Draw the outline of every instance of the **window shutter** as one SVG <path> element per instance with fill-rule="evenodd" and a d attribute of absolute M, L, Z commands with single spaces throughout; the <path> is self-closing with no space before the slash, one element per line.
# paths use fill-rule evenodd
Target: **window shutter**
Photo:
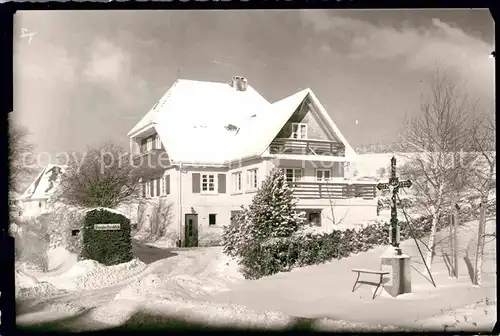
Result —
<path fill-rule="evenodd" d="M 218 174 L 218 193 L 226 193 L 226 174 Z"/>
<path fill-rule="evenodd" d="M 143 182 L 142 185 L 142 196 L 145 197 L 146 197 L 146 183 Z"/>
<path fill-rule="evenodd" d="M 159 196 L 160 196 L 161 190 L 161 178 L 157 178 L 159 179 L 156 179 L 157 184 L 156 189 L 156 195 Z"/>
<path fill-rule="evenodd" d="M 166 175 L 168 176 L 165 176 L 165 186 L 166 194 L 169 195 L 170 193 L 170 175 Z"/>
<path fill-rule="evenodd" d="M 192 176 L 192 192 L 195 193 L 200 193 L 200 173 L 193 173 Z"/>

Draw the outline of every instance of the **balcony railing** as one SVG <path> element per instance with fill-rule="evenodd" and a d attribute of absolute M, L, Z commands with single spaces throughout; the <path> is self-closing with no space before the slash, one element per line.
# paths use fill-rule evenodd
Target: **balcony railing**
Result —
<path fill-rule="evenodd" d="M 357 197 L 365 199 L 374 199 L 376 196 L 376 183 L 363 183 L 355 182 L 351 183 L 333 182 L 288 182 L 288 184 L 294 191 L 294 196 L 303 199 L 345 199 Z"/>
<path fill-rule="evenodd" d="M 168 156 L 166 152 L 162 149 L 153 149 L 145 153 L 137 154 L 133 158 L 133 163 L 136 168 L 139 169 L 139 174 L 144 178 L 156 178 L 161 176 L 166 169 L 170 167 L 170 161 Z"/>
<path fill-rule="evenodd" d="M 324 155 L 337 156 L 341 157 L 345 156 L 345 147 L 343 143 L 330 141 L 320 140 L 298 139 L 291 139 L 280 138 L 273 140 L 270 146 L 270 154 L 285 154 L 308 155 Z"/>

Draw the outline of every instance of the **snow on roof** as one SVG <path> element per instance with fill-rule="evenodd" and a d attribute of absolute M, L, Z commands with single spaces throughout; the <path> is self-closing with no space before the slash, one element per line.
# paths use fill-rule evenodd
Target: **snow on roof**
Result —
<path fill-rule="evenodd" d="M 307 89 L 296 93 L 290 96 L 272 104 L 252 118 L 241 128 L 237 141 L 234 141 L 230 153 L 230 159 L 238 159 L 253 155 L 261 155 L 283 126 L 304 100 L 310 91 Z"/>
<path fill-rule="evenodd" d="M 153 125 L 172 162 L 222 164 L 232 161 L 256 155 L 261 155 L 283 126 L 308 95 L 314 101 L 318 101 L 310 89 L 305 89 L 274 103 L 270 103 L 249 85 L 245 91 L 238 91 L 227 83 L 217 83 L 181 79 L 176 81 L 168 91 L 129 133 L 129 137 L 149 125 Z M 326 113 L 322 107 L 322 113 Z"/>
<path fill-rule="evenodd" d="M 152 121 L 163 144 L 168 150 L 169 157 L 176 161 L 205 162 L 224 162 L 230 153 L 228 144 L 233 143 L 242 127 L 250 120 L 251 116 L 262 112 L 271 104 L 249 85 L 245 91 L 239 91 L 225 83 L 204 82 L 188 80 L 178 80 L 174 86 L 167 92 L 168 97 L 158 109 Z"/>
<path fill-rule="evenodd" d="M 40 173 L 34 181 L 22 195 L 20 199 L 33 199 L 48 198 L 53 195 L 60 183 L 61 176 L 64 172 L 67 167 L 66 166 L 58 165 L 48 164 Z"/>

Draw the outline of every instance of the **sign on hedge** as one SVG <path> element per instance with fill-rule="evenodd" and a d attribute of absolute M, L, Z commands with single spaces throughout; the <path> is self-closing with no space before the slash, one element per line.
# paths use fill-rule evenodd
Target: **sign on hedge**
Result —
<path fill-rule="evenodd" d="M 108 223 L 106 224 L 94 224 L 94 230 L 120 230 L 121 228 L 121 224 L 119 223 Z"/>

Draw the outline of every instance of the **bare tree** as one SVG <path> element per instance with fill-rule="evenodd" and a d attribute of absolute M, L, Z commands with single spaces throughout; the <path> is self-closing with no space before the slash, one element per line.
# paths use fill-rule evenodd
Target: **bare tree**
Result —
<path fill-rule="evenodd" d="M 403 143 L 403 152 L 411 153 L 401 171 L 403 176 L 412 180 L 413 184 L 412 188 L 416 203 L 419 207 L 432 217 L 431 230 L 427 247 L 426 262 L 430 270 L 436 246 L 435 238 L 439 219 L 443 216 L 445 209 L 449 207 L 454 199 L 458 201 L 461 192 L 465 191 L 465 185 L 459 181 L 465 173 L 466 162 L 457 162 L 457 153 L 469 147 L 470 139 L 469 123 L 476 104 L 471 102 L 456 81 L 441 72 L 438 67 L 433 77 L 429 95 L 423 97 L 419 114 L 409 119 L 401 136 Z M 464 157 L 465 161 L 471 158 Z"/>
<path fill-rule="evenodd" d="M 137 194 L 139 185 L 139 171 L 134 166 L 129 153 L 121 147 L 111 143 L 105 143 L 103 146 L 94 148 L 90 147 L 86 153 L 74 153 L 63 176 L 62 175 L 59 191 L 55 196 L 54 200 L 73 206 L 84 207 L 103 207 L 114 208 L 127 201 L 132 197 Z"/>
<path fill-rule="evenodd" d="M 22 184 L 30 178 L 35 171 L 34 164 L 35 159 L 33 155 L 34 145 L 28 141 L 29 132 L 26 128 L 9 122 L 8 135 L 9 135 L 8 158 L 10 167 L 9 172 L 9 191 L 17 193 L 21 192 Z"/>
<path fill-rule="evenodd" d="M 496 201 L 496 198 L 492 192 L 496 187 L 496 148 L 495 125 L 494 114 L 474 114 L 471 124 L 471 146 L 470 151 L 466 154 L 471 164 L 467 166 L 467 177 L 464 181 L 471 190 L 480 197 L 484 204 L 486 205 Z"/>
<path fill-rule="evenodd" d="M 168 202 L 166 199 L 160 199 L 154 203 L 152 211 L 150 217 L 150 239 L 154 240 L 158 240 L 159 238 L 164 237 L 167 233 L 168 228 L 172 223 L 173 217 L 173 213 L 172 209 L 174 204 Z"/>
<path fill-rule="evenodd" d="M 496 199 L 494 191 L 496 187 L 496 161 L 495 128 L 494 114 L 476 114 L 471 124 L 471 131 L 472 149 L 466 154 L 474 159 L 473 164 L 467 165 L 466 184 L 481 200 L 479 224 L 478 227 L 478 237 L 476 257 L 473 280 L 475 285 L 480 285 L 482 277 L 482 268 L 484 252 L 486 221 L 486 213 L 487 209 L 492 203 L 496 203 Z"/>
<path fill-rule="evenodd" d="M 137 209 L 137 227 L 136 231 L 140 231 L 141 230 L 143 225 L 146 218 L 146 211 L 148 203 L 143 200 L 145 199 L 140 199 Z"/>
<path fill-rule="evenodd" d="M 330 193 L 329 192 L 329 186 L 326 186 L 326 190 L 328 194 L 328 198 L 330 210 L 331 217 L 327 215 L 325 215 L 326 219 L 328 219 L 334 225 L 339 225 L 344 221 L 347 216 L 349 212 L 349 209 L 345 212 L 341 218 L 337 220 L 335 217 L 335 212 L 336 202 L 333 197 L 334 195 Z"/>
<path fill-rule="evenodd" d="M 378 178 L 381 179 L 385 177 L 387 173 L 387 169 L 385 167 L 381 167 L 379 168 L 378 168 L 376 173 Z"/>

